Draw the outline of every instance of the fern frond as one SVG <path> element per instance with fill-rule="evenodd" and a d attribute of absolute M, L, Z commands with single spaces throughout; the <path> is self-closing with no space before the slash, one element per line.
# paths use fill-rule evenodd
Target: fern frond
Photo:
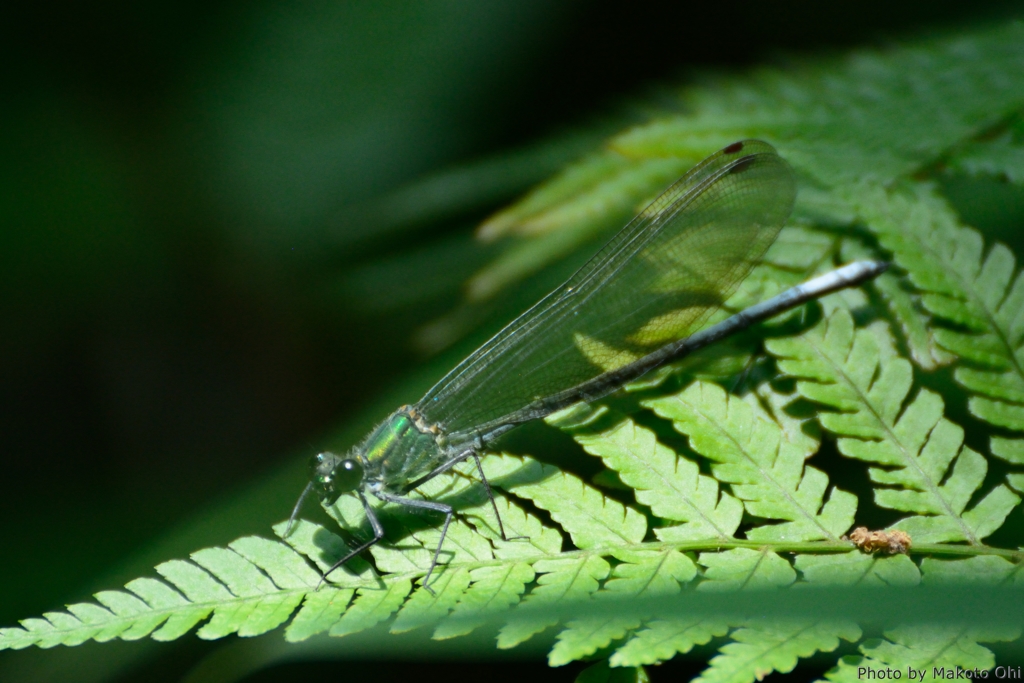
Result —
<path fill-rule="evenodd" d="M 387 582 L 385 589 L 359 589 L 355 599 L 329 631 L 330 635 L 339 637 L 365 630 L 389 618 L 401 605 L 412 589 L 412 583 L 407 579 L 399 579 Z"/>
<path fill-rule="evenodd" d="M 728 621 L 720 618 L 695 617 L 688 619 L 657 619 L 646 624 L 645 628 L 637 632 L 609 658 L 610 663 L 615 667 L 648 665 L 668 660 L 678 654 L 684 654 L 690 651 L 694 646 L 707 644 L 712 638 L 725 636 L 729 629 Z"/>
<path fill-rule="evenodd" d="M 285 639 L 290 642 L 300 642 L 320 633 L 326 632 L 339 621 L 351 602 L 355 592 L 355 589 L 336 589 L 332 587 L 325 587 L 320 590 L 306 594 L 301 607 L 285 631 Z"/>
<path fill-rule="evenodd" d="M 552 517 L 570 536 L 576 547 L 583 549 L 605 545 L 613 547 L 637 544 L 643 540 L 647 530 L 646 518 L 638 512 L 606 497 L 597 490 L 587 485 L 575 476 L 548 465 L 540 465 L 545 478 L 535 483 L 502 487 L 518 496 L 527 498 L 539 507 L 548 511 Z"/>
<path fill-rule="evenodd" d="M 616 566 L 598 597 L 611 599 L 638 598 L 671 595 L 679 592 L 681 583 L 687 583 L 697 575 L 697 568 L 690 559 L 674 550 L 654 551 L 620 550 L 615 555 L 623 563 Z M 633 616 L 610 615 L 603 617 L 591 617 L 569 621 L 557 637 L 557 641 L 549 656 L 549 665 L 559 666 L 588 656 L 626 635 L 640 626 L 641 620 Z"/>
<path fill-rule="evenodd" d="M 564 418 L 548 419 L 551 423 L 569 430 L 586 451 L 601 458 L 606 466 L 617 473 L 622 481 L 634 489 L 637 501 L 651 508 L 658 517 L 680 523 L 675 525 L 656 529 L 655 533 L 660 539 L 673 541 L 733 538 L 742 518 L 743 506 L 734 496 L 719 490 L 719 483 L 712 477 L 700 474 L 697 464 L 677 455 L 674 451 L 658 443 L 653 432 L 637 425 L 628 418 L 619 415 L 618 425 L 598 433 L 574 432 Z"/>
<path fill-rule="evenodd" d="M 608 577 L 611 570 L 609 563 L 602 558 L 593 556 L 545 560 L 534 563 L 534 570 L 539 573 L 537 583 L 522 604 L 532 606 L 558 603 L 564 600 L 577 599 L 589 597 L 599 589 L 601 581 Z M 500 631 L 498 637 L 498 647 L 504 649 L 513 647 L 527 640 L 538 633 L 558 623 L 558 619 L 542 618 L 513 614 Z"/>
<path fill-rule="evenodd" d="M 737 548 L 722 552 L 706 552 L 699 555 L 698 563 L 704 567 L 703 580 L 696 588 L 700 591 L 731 591 L 741 589 L 781 588 L 791 585 L 797 577 L 792 565 L 773 551 L 766 548 L 760 551 L 747 548 Z"/>
<path fill-rule="evenodd" d="M 798 391 L 806 397 L 840 412 L 819 414 L 822 426 L 839 436 L 838 447 L 843 455 L 890 468 L 872 467 L 869 472 L 871 480 L 887 488 L 876 488 L 875 501 L 883 507 L 917 514 L 896 524 L 921 543 L 959 541 L 975 544 L 998 528 L 1021 499 L 1003 484 L 996 487 L 967 510 L 967 506 L 984 480 L 988 465 L 983 457 L 963 444 L 963 429 L 943 417 L 943 399 L 924 388 L 908 402 L 913 377 L 910 363 L 883 350 L 893 342 L 885 326 L 873 325 L 871 330 L 855 331 L 850 313 L 840 310 L 800 337 L 772 340 L 765 345 L 779 360 L 779 370 L 798 379 Z"/>
<path fill-rule="evenodd" d="M 932 678 L 958 678 L 957 669 L 976 669 L 988 671 L 995 667 L 995 658 L 992 652 L 979 643 L 1013 640 L 1017 637 L 1011 630 L 999 627 L 907 626 L 886 631 L 884 640 L 867 641 L 859 647 L 862 656 L 846 656 L 841 659 L 838 666 L 825 674 L 828 680 L 842 683 L 863 680 L 863 675 L 857 672 L 860 667 L 880 672 L 893 667 L 905 670 L 909 667 Z"/>
<path fill-rule="evenodd" d="M 489 238 L 510 234 L 525 241 L 474 276 L 470 300 L 485 297 L 535 271 L 628 216 L 677 176 L 713 151 L 738 139 L 754 137 L 768 140 L 816 189 L 840 187 L 870 178 L 884 184 L 932 165 L 956 146 L 1005 121 L 1008 114 L 1024 107 L 1024 23 L 1009 23 L 995 29 L 884 51 L 860 51 L 838 62 L 765 70 L 735 78 L 716 76 L 713 85 L 686 90 L 681 114 L 669 115 L 635 127 L 610 140 L 606 149 L 581 160 L 516 204 L 498 213 L 480 229 Z M 850 210 L 824 192 L 817 207 L 838 218 Z M 803 208 L 813 188 L 804 188 Z M 541 236 L 533 249 L 525 245 Z"/>
<path fill-rule="evenodd" d="M 869 555 L 858 552 L 830 555 L 799 555 L 795 561 L 795 566 L 799 570 L 804 581 L 810 584 L 886 586 L 913 586 L 921 583 L 921 574 L 916 564 L 906 555 L 901 554 L 893 556 Z"/>
<path fill-rule="evenodd" d="M 632 667 L 656 663 L 672 657 L 678 652 L 688 652 L 695 645 L 705 644 L 713 638 L 725 635 L 733 625 L 717 616 L 656 618 L 637 631 L 635 623 L 622 622 L 634 631 L 623 645 L 617 648 L 609 660 L 613 667 Z M 702 553 L 697 561 L 705 568 L 701 582 L 696 590 L 721 592 L 749 588 L 777 588 L 790 586 L 797 576 L 790 564 L 774 553 L 738 548 L 721 553 Z M 738 672 L 743 669 L 731 662 L 728 669 Z M 741 681 L 746 673 L 738 673 Z"/>
<path fill-rule="evenodd" d="M 468 568 L 464 567 L 451 568 L 445 567 L 439 571 L 436 579 L 430 584 L 433 591 L 417 590 L 402 606 L 390 628 L 391 633 L 404 633 L 424 626 L 436 624 L 456 606 L 471 583 L 472 577 Z"/>
<path fill-rule="evenodd" d="M 989 672 L 995 665 L 995 658 L 992 652 L 979 643 L 1012 641 L 1020 637 L 1020 628 L 994 624 L 983 626 L 930 625 L 901 626 L 886 631 L 884 640 L 866 642 L 859 647 L 862 657 L 850 656 L 841 659 L 838 666 L 826 675 L 827 680 L 838 681 L 864 680 L 857 670 L 866 667 L 877 671 L 896 666 L 905 670 L 910 667 L 933 678 L 961 678 L 956 669 L 976 669 Z M 993 583 L 1005 582 L 1019 572 L 1017 565 L 998 557 L 985 556 L 951 561 L 926 558 L 922 564 L 925 581 L 934 584 L 961 584 L 965 581 Z"/>
<path fill-rule="evenodd" d="M 941 584 L 987 583 L 996 584 L 1011 582 L 1021 576 L 1022 567 L 1001 557 L 991 556 L 977 556 L 968 558 L 955 560 L 928 558 L 922 560 L 921 569 L 925 583 L 933 585 Z"/>
<path fill-rule="evenodd" d="M 874 230 L 885 247 L 893 252 L 896 263 L 907 271 L 909 279 L 922 294 L 920 303 L 935 317 L 966 330 L 936 328 L 933 335 L 944 348 L 972 365 L 957 367 L 955 379 L 973 394 L 968 405 L 974 415 L 997 426 L 1024 430 L 1024 277 L 1017 271 L 1014 255 L 1003 245 L 996 242 L 985 255 L 982 239 L 977 231 L 962 225 L 953 211 L 930 183 L 914 183 L 908 187 L 895 190 L 863 184 L 850 192 L 866 224 Z"/>
<path fill-rule="evenodd" d="M 713 85 L 686 93 L 687 113 L 633 129 L 611 141 L 611 148 L 633 158 L 686 154 L 697 140 L 712 145 L 702 150 L 706 153 L 736 139 L 753 136 L 771 141 L 796 168 L 809 174 L 827 188 L 872 178 L 882 182 L 913 173 L 957 144 L 1002 121 L 1024 103 L 1024 56 L 1018 47 L 1024 36 L 1024 24 L 1010 23 L 985 32 L 928 41 L 883 52 L 859 51 L 835 63 L 816 63 L 782 70 L 764 69 L 744 78 L 716 78 Z"/>
<path fill-rule="evenodd" d="M 991 441 L 992 454 L 1014 465 L 1024 465 L 1024 440 L 1020 439 L 1010 439 L 999 437 L 993 437 Z"/>
<path fill-rule="evenodd" d="M 856 497 L 833 487 L 827 501 L 822 502 L 829 485 L 827 476 L 819 470 L 805 465 L 805 460 L 816 452 L 818 443 L 800 430 L 798 422 L 780 412 L 771 417 L 753 399 L 745 400 L 729 395 L 718 385 L 697 381 L 684 391 L 676 395 L 643 402 L 659 415 L 672 421 L 676 429 L 689 437 L 691 448 L 713 462 L 711 471 L 719 481 L 730 483 L 732 490 L 750 514 L 781 523 L 758 526 L 746 532 L 746 536 L 752 540 L 781 541 L 837 540 L 851 526 L 856 510 Z M 779 422 L 793 422 L 786 429 Z"/>
<path fill-rule="evenodd" d="M 433 637 L 440 640 L 467 634 L 486 621 L 487 616 L 503 612 L 511 605 L 516 604 L 527 586 L 535 577 L 535 571 L 529 564 L 518 562 L 489 567 L 482 567 L 471 571 L 471 585 L 462 596 L 452 613 L 456 620 L 443 622 L 435 629 Z"/>
<path fill-rule="evenodd" d="M 962 149 L 949 161 L 952 167 L 969 175 L 986 175 L 1004 178 L 1010 182 L 1017 184 L 1024 184 L 1024 145 L 1014 139 L 1012 134 L 1008 132 L 996 138 L 985 141 L 974 141 Z"/>
<path fill-rule="evenodd" d="M 173 560 L 155 567 L 167 583 L 146 577 L 126 584 L 127 591 L 105 591 L 95 595 L 99 604 L 82 603 L 69 606 L 66 613 L 46 613 L 43 619 L 29 619 L 22 622 L 23 629 L 4 629 L 0 647 L 75 645 L 90 639 L 102 642 L 117 637 L 136 639 L 149 635 L 158 640 L 173 640 L 208 618 L 197 634 L 200 638 L 214 639 L 233 633 L 243 636 L 253 636 L 272 630 L 287 620 L 307 592 L 319 585 L 320 577 L 301 556 L 285 544 L 255 537 L 244 537 L 224 548 L 206 549 L 193 554 L 193 561 Z"/>
<path fill-rule="evenodd" d="M 761 680 L 771 672 L 789 673 L 795 667 L 799 659 L 809 657 L 818 652 L 829 652 L 838 648 L 840 640 L 855 641 L 861 638 L 861 630 L 856 624 L 849 622 L 806 621 L 763 618 L 750 621 L 730 634 L 733 642 L 728 643 L 720 649 L 720 654 L 711 659 L 709 666 L 696 680 L 708 683 L 748 683 L 755 680 Z"/>

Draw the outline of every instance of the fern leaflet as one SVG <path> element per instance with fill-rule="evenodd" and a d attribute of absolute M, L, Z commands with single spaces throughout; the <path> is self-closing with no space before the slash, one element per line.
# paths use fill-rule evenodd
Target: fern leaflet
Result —
<path fill-rule="evenodd" d="M 962 445 L 963 429 L 943 417 L 943 399 L 923 388 L 913 400 L 907 401 L 913 379 L 909 362 L 893 355 L 891 338 L 884 326 L 874 324 L 870 330 L 855 331 L 850 313 L 840 310 L 801 337 L 768 341 L 766 348 L 778 358 L 780 371 L 799 379 L 798 390 L 802 395 L 840 412 L 819 414 L 822 426 L 839 436 L 838 447 L 844 455 L 891 468 L 872 467 L 869 471 L 872 480 L 886 488 L 876 488 L 875 499 L 879 505 L 901 511 L 923 513 L 904 519 L 896 525 L 921 542 L 966 541 L 973 544 L 995 531 L 1021 499 L 1004 484 L 996 487 L 970 509 L 965 508 L 985 478 L 987 463 L 981 455 Z"/>
<path fill-rule="evenodd" d="M 972 364 L 956 368 L 956 380 L 973 394 L 969 405 L 975 415 L 995 425 L 1024 431 L 1024 276 L 1017 272 L 1014 256 L 1004 245 L 996 243 L 985 256 L 982 240 L 977 231 L 962 225 L 932 184 L 916 183 L 903 190 L 889 190 L 876 186 L 860 186 L 853 194 L 866 223 L 878 233 L 883 245 L 893 252 L 897 263 L 907 270 L 910 279 L 922 294 L 921 302 L 932 315 L 967 330 L 939 328 L 933 331 L 941 346 Z"/>

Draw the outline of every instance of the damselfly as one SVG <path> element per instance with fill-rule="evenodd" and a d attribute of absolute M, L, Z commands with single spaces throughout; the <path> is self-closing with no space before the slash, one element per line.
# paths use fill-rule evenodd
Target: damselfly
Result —
<path fill-rule="evenodd" d="M 414 405 L 399 408 L 345 456 L 322 452 L 311 460 L 311 479 L 291 516 L 294 521 L 305 495 L 314 490 L 325 504 L 333 504 L 341 494 L 354 493 L 361 500 L 374 537 L 348 552 L 327 574 L 381 540 L 385 532 L 366 496 L 371 495 L 387 503 L 435 511 L 445 515 L 440 538 L 422 584 L 428 588 L 453 514 L 451 505 L 407 496 L 410 491 L 472 457 L 497 516 L 497 508 L 478 456 L 496 439 L 521 423 L 541 418 L 578 402 L 599 399 L 655 368 L 812 299 L 875 277 L 888 266 L 880 262 L 855 262 L 790 289 L 701 331 L 702 324 L 723 304 L 763 256 L 790 215 L 797 191 L 791 170 L 768 143 L 752 140 L 733 143 L 697 165 L 639 214 L 574 275 L 507 326 L 457 366 Z"/>

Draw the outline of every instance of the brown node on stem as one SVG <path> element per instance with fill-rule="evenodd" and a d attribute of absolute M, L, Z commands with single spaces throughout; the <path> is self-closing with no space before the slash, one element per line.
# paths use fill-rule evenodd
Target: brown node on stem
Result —
<path fill-rule="evenodd" d="M 900 530 L 885 530 L 871 531 L 864 527 L 858 527 L 842 539 L 852 542 L 862 551 L 868 553 L 884 552 L 891 555 L 899 553 L 907 554 L 912 544 L 912 540 L 909 534 Z"/>

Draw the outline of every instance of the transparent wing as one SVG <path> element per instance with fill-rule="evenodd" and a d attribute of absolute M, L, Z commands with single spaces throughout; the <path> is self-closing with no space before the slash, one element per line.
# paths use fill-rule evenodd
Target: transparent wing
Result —
<path fill-rule="evenodd" d="M 672 341 L 692 335 L 733 292 L 772 243 L 791 212 L 795 196 L 795 185 L 790 168 L 766 142 L 752 140 L 732 144 L 696 166 L 621 230 L 601 251 L 565 282 L 470 355 L 426 394 L 417 406 L 429 422 L 438 424 L 454 440 L 494 428 L 521 408 L 631 362 Z"/>

